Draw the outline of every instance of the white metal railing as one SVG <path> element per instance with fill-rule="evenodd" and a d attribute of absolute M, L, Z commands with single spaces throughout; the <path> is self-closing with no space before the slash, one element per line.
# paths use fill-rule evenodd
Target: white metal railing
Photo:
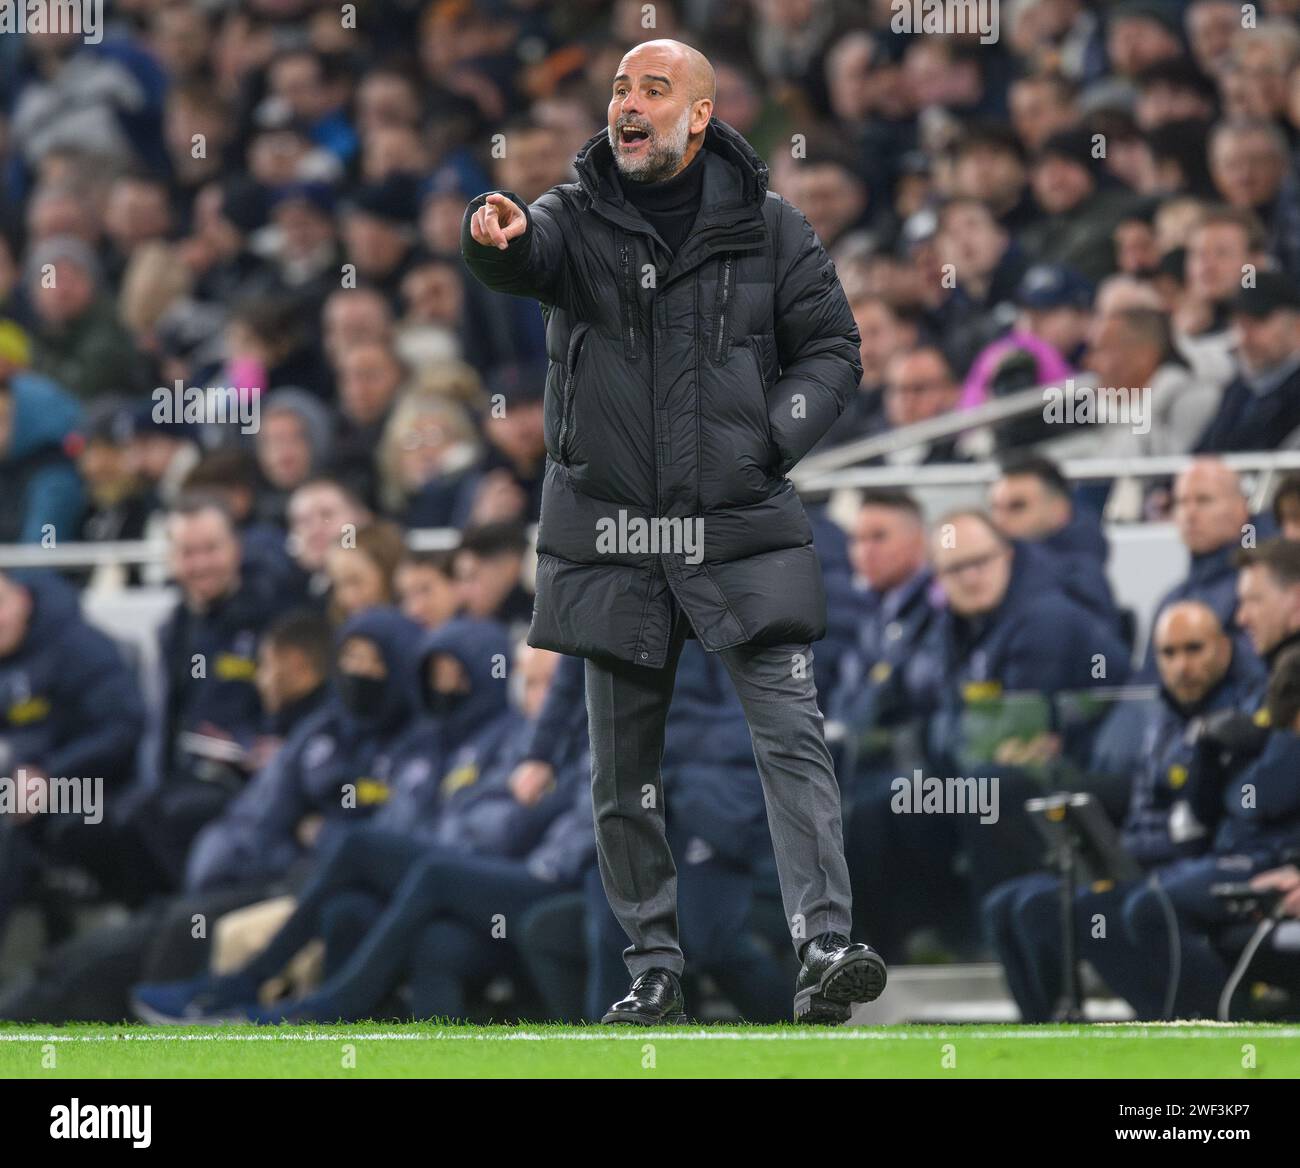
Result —
<path fill-rule="evenodd" d="M 34 568 L 67 569 L 92 568 L 105 565 L 142 566 L 164 565 L 166 561 L 167 546 L 164 540 L 141 540 L 136 541 L 72 542 L 49 547 L 38 544 L 0 544 L 0 569 Z M 407 543 L 415 551 L 451 550 L 460 543 L 460 531 L 452 528 L 411 529 L 406 533 Z"/>

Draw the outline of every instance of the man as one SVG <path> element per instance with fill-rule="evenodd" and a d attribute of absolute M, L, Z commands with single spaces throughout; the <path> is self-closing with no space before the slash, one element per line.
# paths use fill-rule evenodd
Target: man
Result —
<path fill-rule="evenodd" d="M 932 596 L 934 577 L 929 567 L 925 521 L 918 503 L 905 492 L 881 489 L 866 492 L 849 538 L 855 589 L 860 591 L 864 613 L 856 623 L 856 641 L 841 657 L 838 677 L 828 700 L 828 716 L 844 730 L 844 758 L 840 770 L 848 787 L 846 835 L 854 902 L 860 906 L 858 929 L 869 928 L 878 950 L 888 959 L 900 952 L 921 898 L 894 898 L 887 893 L 893 867 L 881 861 L 887 847 L 898 845 L 895 818 L 882 812 L 881 799 L 888 800 L 889 781 L 919 758 L 930 695 L 942 680 L 934 636 L 939 610 Z"/>
<path fill-rule="evenodd" d="M 452 567 L 459 605 L 468 614 L 484 620 L 496 620 L 506 625 L 528 621 L 532 613 L 532 599 L 520 581 L 529 542 L 524 529 L 516 523 L 502 522 L 470 528 L 463 533 L 461 543 L 454 552 Z"/>
<path fill-rule="evenodd" d="M 130 336 L 118 321 L 111 297 L 103 290 L 101 268 L 93 250 L 87 244 L 68 235 L 45 240 L 33 247 L 28 262 L 28 286 L 38 323 L 33 364 L 35 371 L 50 377 L 83 401 L 105 393 L 132 389 L 140 373 L 140 362 Z M 45 278 L 52 271 L 56 279 Z"/>
<path fill-rule="evenodd" d="M 896 305 L 877 295 L 861 291 L 849 303 L 861 336 L 859 354 L 864 371 L 862 380 L 849 405 L 818 446 L 820 451 L 878 433 L 887 427 L 884 409 L 884 386 L 886 371 L 895 355 L 916 345 L 919 337 L 919 316 L 914 310 Z"/>
<path fill-rule="evenodd" d="M 930 560 L 949 604 L 938 625 L 942 678 L 938 709 L 930 725 L 930 749 L 936 765 L 968 768 L 940 771 L 944 774 L 969 774 L 972 767 L 1008 767 L 1013 771 L 977 770 L 973 773 L 1002 775 L 1001 820 L 986 827 L 970 816 L 956 817 L 964 846 L 972 855 L 971 871 L 977 894 L 1037 864 L 1038 841 L 1021 814 L 1015 770 L 1047 768 L 1061 755 L 1078 761 L 1090 747 L 1089 727 L 1062 728 L 1057 696 L 1121 685 L 1127 680 L 1129 651 L 1114 629 L 1104 626 L 1061 587 L 1058 567 L 1047 553 L 1032 544 L 1007 540 L 983 512 L 955 512 L 934 527 Z M 978 826 L 968 831 L 967 818 Z"/>
<path fill-rule="evenodd" d="M 938 680 L 937 666 L 925 645 L 939 612 L 930 595 L 935 580 L 929 567 L 924 516 L 914 498 L 903 491 L 880 489 L 865 492 L 849 541 L 855 591 L 861 595 L 865 611 L 856 623 L 856 641 L 841 657 L 839 673 L 827 703 L 829 716 L 845 725 L 850 761 L 844 768 L 854 781 L 860 779 L 859 769 L 877 770 L 898 756 L 898 732 L 904 725 L 917 721 L 925 706 L 921 695 Z"/>
<path fill-rule="evenodd" d="M 1085 367 L 1093 374 L 1097 386 L 1148 390 L 1150 395 L 1149 429 L 1142 435 L 1133 434 L 1128 442 L 1135 454 L 1156 456 L 1188 453 L 1217 409 L 1221 395 L 1220 387 L 1195 376 L 1174 346 L 1168 315 L 1152 308 L 1131 307 L 1109 313 L 1097 321 L 1085 359 Z M 1112 426 L 1106 436 L 1107 454 L 1118 455 L 1123 448 L 1123 436 Z"/>
<path fill-rule="evenodd" d="M 1240 660 L 1215 613 L 1199 601 L 1182 601 L 1164 610 L 1156 626 L 1155 645 L 1161 683 L 1159 700 L 1151 705 L 1141 724 L 1142 744 L 1121 834 L 1125 851 L 1146 870 L 1159 869 L 1204 851 L 1212 824 L 1201 823 L 1192 807 L 1193 784 L 1200 776 L 1194 765 L 1196 747 L 1187 739 L 1192 720 L 1207 713 L 1237 707 L 1244 698 L 1243 686 L 1254 676 L 1243 677 L 1231 667 Z M 1050 1021 L 1063 987 L 1059 877 L 1045 871 L 1018 878 L 994 890 L 982 906 L 986 927 L 1006 973 L 1007 980 L 1025 1021 Z M 1122 936 L 1095 934 L 1096 913 L 1118 920 L 1125 900 L 1137 882 L 1081 887 L 1075 894 L 1076 941 L 1080 957 L 1091 958 L 1095 947 L 1123 943 Z"/>
<path fill-rule="evenodd" d="M 890 428 L 897 428 L 940 417 L 955 410 L 958 405 L 961 389 L 944 354 L 934 346 L 923 346 L 913 350 L 899 353 L 888 365 L 883 401 L 885 418 Z M 961 461 L 955 437 L 906 448 L 885 456 L 888 463 L 909 465 Z"/>
<path fill-rule="evenodd" d="M 1045 458 L 1025 456 L 1006 461 L 989 494 L 990 515 L 1004 536 L 1032 543 L 1047 552 L 1059 569 L 1059 584 L 1068 595 L 1112 627 L 1118 626 L 1118 610 L 1104 569 L 1110 550 L 1098 516 L 1086 507 L 1076 506 L 1071 496 L 1069 484 L 1055 463 Z"/>
<path fill-rule="evenodd" d="M 1115 269 L 1112 230 L 1136 200 L 1116 185 L 1108 183 L 1101 160 L 1094 155 L 1092 135 L 1081 129 L 1069 129 L 1050 136 L 1039 150 L 1031 175 L 1033 195 L 1044 216 L 1022 233 L 1021 244 L 1035 261 L 1070 266 L 1095 283 Z"/>
<path fill-rule="evenodd" d="M 1233 303 L 1233 323 L 1239 338 L 1239 372 L 1224 391 L 1220 406 L 1197 442 L 1198 452 L 1224 452 L 1295 448 L 1300 442 L 1300 290 L 1290 278 L 1278 272 L 1260 272 L 1253 287 L 1243 288 Z"/>
<path fill-rule="evenodd" d="M 1237 473 L 1215 457 L 1195 458 L 1174 483 L 1174 518 L 1182 542 L 1191 556 L 1187 577 L 1163 596 L 1155 608 L 1157 616 L 1166 606 L 1184 599 L 1200 599 L 1212 609 L 1225 628 L 1230 627 L 1236 606 L 1237 570 L 1233 556 L 1242 547 L 1251 516 Z M 1154 677 L 1154 661 L 1149 648 L 1145 658 L 1144 675 Z M 1237 642 L 1248 654 L 1252 650 L 1241 636 Z"/>
<path fill-rule="evenodd" d="M 382 343 L 369 342 L 350 346 L 342 354 L 337 365 L 339 405 L 332 460 L 333 473 L 368 506 L 377 507 L 379 492 L 376 451 L 408 371 L 395 349 Z"/>
<path fill-rule="evenodd" d="M 1185 270 L 1185 293 L 1179 297 L 1173 313 L 1177 345 L 1200 380 L 1222 387 L 1235 375 L 1230 309 L 1234 298 L 1240 293 L 1246 264 L 1262 270 L 1267 264 L 1265 231 L 1257 216 L 1248 210 L 1225 207 L 1208 211 L 1196 222 L 1187 238 Z"/>
<path fill-rule="evenodd" d="M 659 766 L 677 658 L 688 632 L 723 658 L 745 708 L 767 802 L 791 937 L 803 965 L 796 986 L 795 1016 L 806 1021 L 847 1021 L 852 1003 L 873 1000 L 884 987 L 885 965 L 866 945 L 853 945 L 838 792 L 817 709 L 810 644 L 825 632 L 824 594 L 808 521 L 786 474 L 835 422 L 861 378 L 860 339 L 833 266 L 803 215 L 766 189 L 767 168 L 735 130 L 713 118 L 714 79 L 707 58 L 679 42 L 651 40 L 626 54 L 613 81 L 607 131 L 592 138 L 576 160 L 580 182 L 556 188 L 525 209 L 506 192 L 481 195 L 467 207 L 461 246 L 472 273 L 494 289 L 537 298 L 545 307 L 552 365 L 546 387 L 547 467 L 538 545 L 537 595 L 529 643 L 585 658 L 592 745 L 592 783 L 600 868 L 609 903 L 632 942 L 625 956 L 634 987 L 604 1020 L 648 1024 L 684 1020 L 674 861 L 665 835 Z M 631 536 L 614 552 L 603 551 L 611 525 L 631 519 L 676 526 L 676 546 L 655 554 Z"/>
<path fill-rule="evenodd" d="M 45 814 L 9 807 L 0 817 L 0 939 L 11 909 L 31 886 L 42 867 L 53 863 L 79 866 L 93 873 L 107 892 L 123 895 L 132 873 L 119 869 L 111 823 L 121 786 L 130 779 L 144 716 L 138 684 L 113 641 L 82 618 L 76 593 L 54 573 L 31 571 L 0 573 L 0 771 L 16 784 L 25 780 L 28 807 L 43 806 Z M 64 806 L 54 785 L 70 783 L 81 794 L 75 809 Z M 95 807 L 84 786 L 98 780 Z M 104 805 L 104 787 L 111 802 Z"/>
<path fill-rule="evenodd" d="M 182 499 L 170 512 L 168 526 L 170 566 L 182 597 L 158 633 L 160 702 L 145 751 L 139 805 L 132 808 L 131 819 L 169 886 L 179 882 L 189 844 L 199 829 L 222 810 L 256 765 L 252 750 L 264 717 L 256 682 L 256 649 L 263 631 L 284 609 L 287 599 L 277 579 L 243 561 L 238 533 L 230 514 L 217 498 L 200 496 Z"/>

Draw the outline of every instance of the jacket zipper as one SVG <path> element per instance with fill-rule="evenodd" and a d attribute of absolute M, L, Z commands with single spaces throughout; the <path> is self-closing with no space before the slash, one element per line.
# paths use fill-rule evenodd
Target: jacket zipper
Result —
<path fill-rule="evenodd" d="M 622 305 L 625 349 L 628 359 L 633 360 L 637 359 L 637 340 L 635 318 L 637 299 L 631 260 L 631 245 L 624 236 L 620 253 L 623 281 L 623 292 Z"/>
<path fill-rule="evenodd" d="M 724 361 L 726 341 L 725 328 L 726 315 L 730 297 L 730 290 L 733 257 L 729 253 L 722 262 L 719 280 L 717 319 L 715 331 L 715 343 L 714 364 L 721 365 Z"/>

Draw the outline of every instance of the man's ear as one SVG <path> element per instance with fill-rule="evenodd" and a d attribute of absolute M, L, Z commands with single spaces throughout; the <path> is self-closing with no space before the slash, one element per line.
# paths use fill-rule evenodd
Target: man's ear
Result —
<path fill-rule="evenodd" d="M 703 132 L 712 117 L 713 107 L 713 99 L 698 99 L 693 110 L 689 130 L 691 134 Z"/>

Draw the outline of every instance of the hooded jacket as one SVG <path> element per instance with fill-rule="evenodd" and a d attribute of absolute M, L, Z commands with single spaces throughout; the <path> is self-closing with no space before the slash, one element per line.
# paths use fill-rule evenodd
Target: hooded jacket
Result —
<path fill-rule="evenodd" d="M 416 668 L 413 677 L 426 716 L 433 723 L 436 740 L 433 770 L 426 781 L 396 784 L 376 823 L 431 840 L 438 839 L 440 819 L 458 799 L 467 797 L 483 776 L 495 766 L 518 729 L 522 717 L 510 709 L 508 699 L 509 640 L 502 626 L 494 621 L 465 617 L 457 618 L 429 632 L 418 643 Z M 469 690 L 449 704 L 431 705 L 426 671 L 434 654 L 445 654 L 460 662 L 468 678 Z"/>
<path fill-rule="evenodd" d="M 317 848 L 337 833 L 369 819 L 387 801 L 393 783 L 433 777 L 437 737 L 432 721 L 422 717 L 414 685 L 419 627 L 391 608 L 373 608 L 352 616 L 336 634 L 336 647 L 355 635 L 375 643 L 386 667 L 381 700 L 362 712 L 351 710 L 335 688 L 320 707 L 292 728 L 278 752 L 216 819 L 197 836 L 187 861 L 186 890 L 201 891 L 283 876 L 303 853 L 295 830 L 307 815 L 321 814 L 326 820 Z"/>
<path fill-rule="evenodd" d="M 51 526 L 57 535 L 75 538 L 85 505 L 85 495 L 77 470 L 64 445 L 80 424 L 82 411 L 78 402 L 51 380 L 31 373 L 17 373 L 11 380 L 12 419 L 11 434 L 7 449 L 0 450 L 0 542 L 40 542 L 45 524 Z"/>
<path fill-rule="evenodd" d="M 530 204 L 504 191 L 525 213 L 527 229 L 503 250 L 473 242 L 469 223 L 487 195 L 471 200 L 462 227 L 462 251 L 470 271 L 491 289 L 540 300 L 546 324 L 548 367 L 543 411 L 547 453 L 530 644 L 580 656 L 611 656 L 657 669 L 667 660 L 674 596 L 706 649 L 818 640 L 825 632 L 825 598 L 811 527 L 787 474 L 839 416 L 860 381 L 859 334 L 832 263 L 803 214 L 767 188 L 768 169 L 736 130 L 714 118 L 705 130 L 702 206 L 692 231 L 675 255 L 623 195 L 607 132 L 595 134 L 576 157 L 578 182 L 555 187 Z M 668 534 L 668 545 L 643 541 L 634 529 Z"/>
<path fill-rule="evenodd" d="M 130 778 L 144 721 L 144 711 L 138 683 L 112 639 L 82 618 L 76 592 L 58 576 L 45 571 L 12 571 L 5 575 L 28 590 L 34 605 L 25 636 L 14 652 L 0 659 L 0 743 L 6 748 L 7 760 L 1 773 L 12 774 L 11 767 L 26 764 L 38 766 L 50 777 L 102 777 L 109 780 Z"/>

